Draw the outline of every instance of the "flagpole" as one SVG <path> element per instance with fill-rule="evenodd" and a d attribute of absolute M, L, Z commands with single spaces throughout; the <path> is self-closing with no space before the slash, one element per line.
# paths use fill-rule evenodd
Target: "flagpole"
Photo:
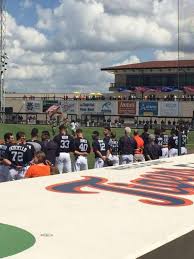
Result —
<path fill-rule="evenodd" d="M 178 58 L 177 63 L 178 70 L 177 77 L 177 82 L 178 90 L 180 90 L 180 0 L 177 0 L 178 7 L 177 10 L 178 19 L 177 30 L 178 35 L 177 36 L 177 60 Z"/>

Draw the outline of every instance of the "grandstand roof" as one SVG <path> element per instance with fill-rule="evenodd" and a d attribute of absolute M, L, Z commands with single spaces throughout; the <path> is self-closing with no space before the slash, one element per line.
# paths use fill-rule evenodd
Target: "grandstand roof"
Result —
<path fill-rule="evenodd" d="M 134 69 L 149 69 L 166 68 L 175 68 L 179 67 L 190 68 L 190 67 L 194 68 L 194 60 L 179 60 L 181 61 L 176 60 L 173 60 L 169 61 L 151 61 L 139 63 L 122 65 L 110 67 L 100 69 L 103 71 L 113 71 L 117 70 Z"/>

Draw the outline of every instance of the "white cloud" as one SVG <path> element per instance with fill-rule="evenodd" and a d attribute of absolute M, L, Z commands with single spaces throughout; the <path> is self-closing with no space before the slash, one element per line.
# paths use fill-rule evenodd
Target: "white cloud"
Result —
<path fill-rule="evenodd" d="M 35 27 L 19 26 L 14 18 L 7 14 L 7 50 L 9 57 L 8 79 L 7 83 L 9 89 L 32 91 L 72 91 L 78 89 L 89 92 L 97 88 L 101 91 L 108 90 L 109 83 L 113 81 L 112 75 L 100 71 L 100 68 L 117 64 L 136 63 L 154 57 L 158 60 L 177 59 L 177 8 L 175 0 L 135 0 L 60 0 L 58 5 L 55 9 L 45 8 L 39 5 L 36 6 L 36 10 L 38 19 Z M 181 9 L 181 49 L 180 56 L 183 55 L 185 59 L 190 58 L 194 50 L 193 44 L 194 40 L 194 33 L 191 26 L 193 19 L 191 6 L 194 6 L 193 0 L 184 0 L 184 8 Z M 24 6 L 29 7 L 33 2 L 32 1 L 22 1 Z M 184 17 L 183 12 L 188 14 Z"/>
<path fill-rule="evenodd" d="M 194 59 L 194 53 L 190 54 L 192 53 L 188 53 L 181 51 L 179 52 L 179 56 L 177 51 L 168 51 L 158 50 L 154 52 L 154 57 L 155 55 L 156 60 L 177 60 L 178 58 L 183 60 L 187 60 Z"/>
<path fill-rule="evenodd" d="M 128 64 L 134 64 L 142 62 L 141 61 L 137 56 L 133 55 L 131 56 L 129 57 L 131 58 L 126 59 L 121 62 L 114 64 L 114 66 L 116 66 Z"/>

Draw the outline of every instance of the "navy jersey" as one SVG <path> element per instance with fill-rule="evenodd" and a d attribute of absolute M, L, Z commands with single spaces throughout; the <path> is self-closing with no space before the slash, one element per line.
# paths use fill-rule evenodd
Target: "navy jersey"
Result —
<path fill-rule="evenodd" d="M 178 149 L 178 136 L 170 136 L 169 139 L 168 143 L 170 150 L 171 148 Z"/>
<path fill-rule="evenodd" d="M 113 139 L 115 140 L 111 139 L 109 142 L 109 150 L 110 150 L 112 155 L 119 155 L 119 144 L 118 140 Z"/>
<path fill-rule="evenodd" d="M 26 143 L 27 147 L 28 145 L 29 151 L 28 150 L 29 154 L 29 157 L 30 161 L 34 158 L 35 150 L 34 145 L 30 143 Z"/>
<path fill-rule="evenodd" d="M 93 150 L 93 151 L 95 154 L 95 158 L 100 157 L 96 152 L 97 151 L 99 151 L 100 152 L 102 156 L 106 156 L 106 154 L 108 149 L 108 145 L 105 141 L 104 143 L 104 140 L 98 139 L 99 140 L 94 140 L 92 144 Z"/>
<path fill-rule="evenodd" d="M 23 167 L 29 164 L 29 163 L 32 159 L 32 154 L 30 148 L 25 144 L 12 144 L 10 145 L 9 145 L 6 151 L 5 158 L 6 158 L 10 161 L 11 161 L 13 165 L 18 166 L 23 166 Z"/>
<path fill-rule="evenodd" d="M 158 135 L 156 135 L 155 138 L 155 143 L 159 145 L 160 146 L 164 145 L 163 144 L 163 140 L 162 136 Z"/>
<path fill-rule="evenodd" d="M 144 145 L 148 144 L 149 142 L 149 133 L 147 132 L 143 132 L 141 136 L 140 136 L 144 141 Z"/>
<path fill-rule="evenodd" d="M 152 160 L 160 159 L 158 158 L 162 155 L 161 146 L 155 143 L 154 144 L 150 143 L 146 145 L 144 149 L 144 153 L 146 161 L 149 160 L 148 157 L 148 155 L 151 159 Z"/>
<path fill-rule="evenodd" d="M 74 148 L 75 146 L 75 151 L 77 151 L 81 153 L 83 152 L 83 153 L 85 152 L 90 153 L 91 150 L 89 141 L 87 139 L 83 138 L 76 138 L 74 141 L 74 146 L 75 144 Z"/>
<path fill-rule="evenodd" d="M 137 148 L 137 144 L 135 140 L 132 138 L 125 136 L 123 137 L 121 137 L 119 141 L 119 150 L 121 155 L 125 155 L 134 154 L 134 150 Z"/>
<path fill-rule="evenodd" d="M 0 147 L 0 162 L 4 157 L 5 159 L 6 153 L 7 147 L 9 147 L 5 144 L 1 144 Z"/>
<path fill-rule="evenodd" d="M 168 146 L 169 136 L 166 134 L 162 134 L 161 136 L 163 140 L 162 146 L 163 145 L 164 146 Z"/>
<path fill-rule="evenodd" d="M 41 145 L 42 145 L 42 149 L 43 151 L 46 155 L 46 159 L 51 162 L 52 165 L 55 165 L 56 157 L 58 154 L 58 147 L 57 143 L 52 140 L 47 140 L 43 141 Z"/>
<path fill-rule="evenodd" d="M 57 143 L 58 147 L 58 153 L 65 152 L 67 153 L 75 151 L 74 150 L 74 140 L 72 136 L 68 135 L 64 135 L 58 134 L 60 135 L 55 136 L 53 140 Z"/>
<path fill-rule="evenodd" d="M 187 142 L 187 135 L 185 133 L 181 133 L 181 147 L 185 147 Z"/>
<path fill-rule="evenodd" d="M 106 144 L 107 145 L 108 145 L 110 140 L 110 136 L 105 136 L 103 140 Z"/>

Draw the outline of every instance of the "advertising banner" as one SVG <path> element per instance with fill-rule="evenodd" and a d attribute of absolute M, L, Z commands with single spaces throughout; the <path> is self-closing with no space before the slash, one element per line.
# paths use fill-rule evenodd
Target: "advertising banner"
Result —
<path fill-rule="evenodd" d="M 179 114 L 179 103 L 175 101 L 170 101 L 166 102 L 160 102 L 160 106 L 159 113 L 160 116 L 169 116 L 173 117 L 174 116 L 178 116 Z"/>
<path fill-rule="evenodd" d="M 41 113 L 42 111 L 42 101 L 28 100 L 26 101 L 25 102 L 25 112 L 32 113 Z"/>
<path fill-rule="evenodd" d="M 74 100 L 63 100 L 65 101 L 60 101 L 61 108 L 62 112 L 69 114 L 77 114 L 77 102 Z"/>
<path fill-rule="evenodd" d="M 116 112 L 116 101 L 112 101 L 108 100 L 109 101 L 97 101 L 96 104 L 96 111 L 97 113 L 110 114 L 114 115 Z"/>
<path fill-rule="evenodd" d="M 118 114 L 123 115 L 136 115 L 136 102 L 132 101 L 118 101 Z"/>
<path fill-rule="evenodd" d="M 96 105 L 95 101 L 82 101 L 79 103 L 79 107 L 80 113 L 95 113 L 96 111 Z"/>
<path fill-rule="evenodd" d="M 158 102 L 154 101 L 140 101 L 139 104 L 139 116 L 157 116 L 158 114 Z"/>

